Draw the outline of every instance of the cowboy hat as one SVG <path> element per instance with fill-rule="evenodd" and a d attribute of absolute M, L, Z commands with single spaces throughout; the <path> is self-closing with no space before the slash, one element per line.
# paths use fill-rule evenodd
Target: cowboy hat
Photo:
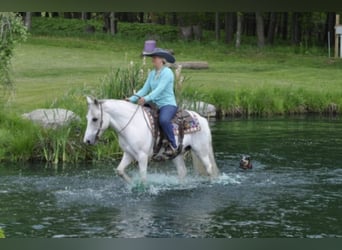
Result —
<path fill-rule="evenodd" d="M 156 56 L 164 58 L 167 62 L 172 63 L 174 63 L 176 61 L 174 56 L 169 52 L 166 50 L 159 48 L 155 48 L 151 51 L 143 51 L 143 56 L 147 56 L 151 57 Z"/>

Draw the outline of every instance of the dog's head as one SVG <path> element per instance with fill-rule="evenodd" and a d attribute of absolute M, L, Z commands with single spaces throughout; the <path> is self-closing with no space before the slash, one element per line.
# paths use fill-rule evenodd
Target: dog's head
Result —
<path fill-rule="evenodd" d="M 247 155 L 243 155 L 241 158 L 239 166 L 241 167 L 239 168 L 245 169 L 243 170 L 250 169 L 252 168 L 251 157 Z"/>

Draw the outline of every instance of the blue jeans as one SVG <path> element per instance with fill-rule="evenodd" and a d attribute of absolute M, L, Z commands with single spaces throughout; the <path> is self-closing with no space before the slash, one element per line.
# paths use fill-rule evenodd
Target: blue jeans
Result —
<path fill-rule="evenodd" d="M 171 144 L 174 148 L 177 148 L 175 137 L 173 130 L 173 126 L 171 121 L 174 117 L 176 113 L 178 108 L 175 106 L 171 105 L 167 105 L 160 108 L 159 118 L 159 122 L 161 127 L 167 138 Z"/>

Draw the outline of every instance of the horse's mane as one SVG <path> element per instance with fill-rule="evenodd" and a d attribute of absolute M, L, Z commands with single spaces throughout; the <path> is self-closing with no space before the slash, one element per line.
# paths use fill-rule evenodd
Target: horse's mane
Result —
<path fill-rule="evenodd" d="M 137 108 L 137 104 L 132 103 L 128 101 L 120 99 L 101 99 L 97 101 L 102 104 L 105 105 L 105 103 L 113 103 L 113 105 L 119 105 L 124 107 L 128 109 L 127 111 L 135 111 Z"/>

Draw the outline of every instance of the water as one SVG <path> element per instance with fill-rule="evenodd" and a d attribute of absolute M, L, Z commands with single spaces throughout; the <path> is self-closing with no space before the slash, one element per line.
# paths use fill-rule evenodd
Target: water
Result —
<path fill-rule="evenodd" d="M 175 169 L 169 164 L 152 164 L 149 170 L 148 186 L 144 189 L 137 187 L 133 189 L 124 184 L 112 171 L 114 163 L 100 166 L 81 166 L 72 170 L 55 170 L 32 166 L 0 166 L 0 226 L 8 237 L 181 237 L 303 237 L 314 238 L 342 236 L 342 170 L 341 166 L 342 138 L 342 123 L 341 119 L 317 118 L 298 118 L 287 119 L 229 120 L 211 123 L 217 161 L 223 175 L 212 183 L 191 173 L 183 185 L 178 184 Z M 250 171 L 242 171 L 237 168 L 241 154 L 248 154 L 252 156 L 254 168 Z M 131 167 L 131 174 L 137 176 L 137 168 Z"/>

